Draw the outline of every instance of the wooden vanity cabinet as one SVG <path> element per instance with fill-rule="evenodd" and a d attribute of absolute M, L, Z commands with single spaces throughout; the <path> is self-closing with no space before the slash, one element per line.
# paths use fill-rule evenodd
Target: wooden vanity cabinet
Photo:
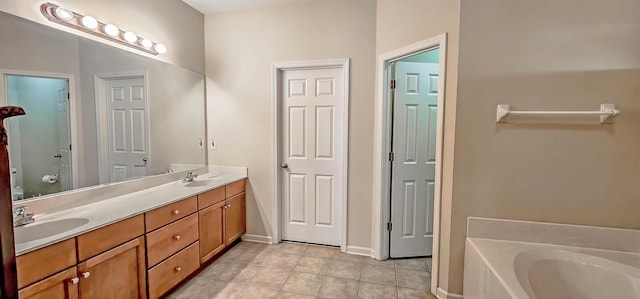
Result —
<path fill-rule="evenodd" d="M 199 211 L 199 223 L 200 245 L 200 260 L 202 264 L 209 260 L 218 253 L 225 248 L 226 245 L 224 235 L 225 212 L 226 203 L 223 196 L 223 200 L 211 206 L 205 208 Z"/>
<path fill-rule="evenodd" d="M 77 277 L 77 271 L 76 267 L 72 267 L 25 288 L 19 290 L 19 298 L 42 299 L 78 299 L 78 284 L 79 280 Z"/>
<path fill-rule="evenodd" d="M 146 298 L 146 277 L 144 237 L 139 237 L 78 264 L 78 272 L 80 280 L 79 287 L 79 299 L 90 298 Z"/>
<path fill-rule="evenodd" d="M 198 195 L 200 230 L 200 245 L 201 263 L 204 263 L 210 259 L 246 232 L 245 211 L 245 196 L 246 180 L 241 180 L 213 190 Z"/>
<path fill-rule="evenodd" d="M 158 298 L 171 289 L 200 267 L 198 234 L 199 222 L 197 203 L 197 195 L 148 212 L 145 215 L 147 227 L 147 232 L 146 236 L 147 246 L 148 288 L 150 298 Z"/>
<path fill-rule="evenodd" d="M 226 244 L 229 245 L 237 239 L 241 237 L 246 231 L 245 210 L 246 212 L 245 201 L 245 193 L 243 192 L 230 198 L 226 199 L 225 221 L 225 232 Z"/>
<path fill-rule="evenodd" d="M 18 289 L 21 289 L 47 277 L 76 265 L 77 261 L 76 256 L 76 240 L 73 238 L 28 253 L 17 257 L 16 261 L 18 284 Z"/>
<path fill-rule="evenodd" d="M 110 298 L 125 299 L 160 298 L 200 268 L 201 264 L 210 260 L 246 232 L 245 180 L 241 180 L 118 222 L 38 250 L 16 257 L 20 298 L 49 299 L 79 299 Z"/>

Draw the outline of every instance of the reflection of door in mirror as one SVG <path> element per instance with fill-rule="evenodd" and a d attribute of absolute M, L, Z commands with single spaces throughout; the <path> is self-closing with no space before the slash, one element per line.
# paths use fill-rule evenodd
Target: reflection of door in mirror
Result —
<path fill-rule="evenodd" d="M 9 145 L 10 157 L 12 192 L 14 200 L 32 197 L 70 190 L 72 186 L 71 155 L 71 142 L 69 106 L 69 83 L 67 78 L 44 77 L 23 75 L 5 75 L 6 98 L 9 105 L 21 106 L 30 113 L 24 117 L 12 119 L 7 123 L 8 133 L 12 141 Z"/>
<path fill-rule="evenodd" d="M 143 77 L 130 77 L 126 78 L 110 78 L 105 80 L 107 117 L 109 142 L 108 164 L 111 182 L 121 181 L 132 178 L 141 177 L 147 175 L 148 150 L 147 101 Z"/>

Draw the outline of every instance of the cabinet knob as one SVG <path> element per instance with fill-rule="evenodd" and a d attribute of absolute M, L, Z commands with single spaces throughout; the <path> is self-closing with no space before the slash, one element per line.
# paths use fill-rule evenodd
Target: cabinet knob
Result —
<path fill-rule="evenodd" d="M 226 211 L 228 209 L 228 205 L 224 205 L 223 207 Z"/>
<path fill-rule="evenodd" d="M 176 267 L 175 270 L 176 272 L 180 272 L 182 270 L 181 267 Z"/>
<path fill-rule="evenodd" d="M 74 283 L 74 285 L 79 283 L 79 278 L 75 277 L 77 278 L 73 278 L 70 280 L 73 285 Z"/>
<path fill-rule="evenodd" d="M 90 276 L 90 272 L 83 272 L 82 275 L 83 278 L 89 278 Z"/>
<path fill-rule="evenodd" d="M 174 238 L 176 240 L 180 240 L 181 238 L 181 236 L 179 235 L 175 235 Z"/>
<path fill-rule="evenodd" d="M 231 209 L 231 205 L 230 204 L 227 205 L 229 209 L 230 207 Z"/>
<path fill-rule="evenodd" d="M 175 211 L 174 209 L 172 213 L 175 215 L 177 215 L 181 212 L 180 211 L 176 209 Z"/>

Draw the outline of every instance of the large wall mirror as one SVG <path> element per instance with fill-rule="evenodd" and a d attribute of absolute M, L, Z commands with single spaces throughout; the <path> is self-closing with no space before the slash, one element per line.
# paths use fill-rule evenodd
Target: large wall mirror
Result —
<path fill-rule="evenodd" d="M 204 75 L 106 45 L 7 14 L 0 12 L 0 77 L 0 105 L 16 105 L 24 108 L 28 115 L 9 119 L 7 123 L 13 200 L 25 199 L 95 185 L 121 181 L 178 170 L 205 166 L 204 101 Z"/>

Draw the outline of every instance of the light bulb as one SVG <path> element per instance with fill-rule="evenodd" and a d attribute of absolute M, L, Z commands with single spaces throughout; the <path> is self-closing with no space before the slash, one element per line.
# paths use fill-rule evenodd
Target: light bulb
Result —
<path fill-rule="evenodd" d="M 152 47 L 153 45 L 152 41 L 148 39 L 145 38 L 140 41 L 140 45 L 144 46 L 143 47 L 148 49 Z"/>
<path fill-rule="evenodd" d="M 89 29 L 96 29 L 98 25 L 98 22 L 94 17 L 90 16 L 83 16 L 81 20 L 82 25 Z"/>
<path fill-rule="evenodd" d="M 105 33 L 110 36 L 114 37 L 118 35 L 120 31 L 117 26 L 116 26 L 112 24 L 108 24 L 103 27 L 104 34 Z"/>
<path fill-rule="evenodd" d="M 154 48 L 158 53 L 162 54 L 166 53 L 167 49 L 163 44 L 156 44 Z"/>
<path fill-rule="evenodd" d="M 55 7 L 54 11 L 54 15 L 58 18 L 66 21 L 70 20 L 74 17 L 74 13 L 71 11 L 67 9 L 60 7 Z"/>
<path fill-rule="evenodd" d="M 123 35 L 123 37 L 127 42 L 132 43 L 136 42 L 138 39 L 137 35 L 135 33 L 131 32 L 125 32 Z"/>

